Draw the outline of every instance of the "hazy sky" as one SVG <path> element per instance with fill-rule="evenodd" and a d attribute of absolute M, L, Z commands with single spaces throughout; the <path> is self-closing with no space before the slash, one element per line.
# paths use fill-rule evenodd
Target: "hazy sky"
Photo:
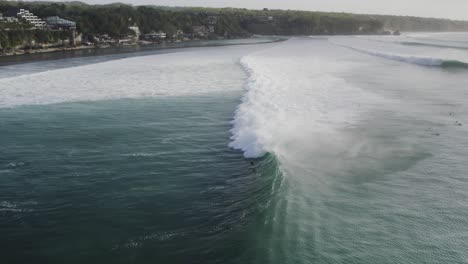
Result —
<path fill-rule="evenodd" d="M 468 20 L 468 0 L 81 0 L 90 3 L 99 3 L 122 2 L 136 5 L 147 4 L 174 6 L 199 6 L 222 7 L 241 7 L 259 9 L 264 7 L 282 9 L 296 9 L 305 10 L 328 11 L 380 14 L 408 15 L 430 17 L 436 17 Z"/>

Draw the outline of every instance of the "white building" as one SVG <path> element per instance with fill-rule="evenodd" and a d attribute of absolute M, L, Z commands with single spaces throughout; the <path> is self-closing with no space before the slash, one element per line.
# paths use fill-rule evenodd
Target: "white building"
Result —
<path fill-rule="evenodd" d="M 158 41 L 165 40 L 167 36 L 168 35 L 164 32 L 160 31 L 161 32 L 154 32 L 147 34 L 144 35 L 144 39 L 146 40 L 153 41 Z"/>
<path fill-rule="evenodd" d="M 130 26 L 129 29 L 135 32 L 135 36 L 137 40 L 138 39 L 141 33 L 139 27 L 136 25 L 132 25 L 134 26 Z"/>
<path fill-rule="evenodd" d="M 46 22 L 36 16 L 32 13 L 27 10 L 21 8 L 17 14 L 17 16 L 18 18 L 26 20 L 28 23 L 32 24 L 34 28 L 43 28 L 46 26 Z"/>

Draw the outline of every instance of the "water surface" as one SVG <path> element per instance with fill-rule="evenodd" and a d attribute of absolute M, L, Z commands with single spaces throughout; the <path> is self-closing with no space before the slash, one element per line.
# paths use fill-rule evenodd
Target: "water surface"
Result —
<path fill-rule="evenodd" d="M 49 71 L 41 70 L 37 63 L 17 65 L 0 79 L 0 214 L 1 253 L 8 263 L 104 263 L 412 263 L 468 263 L 468 180 L 467 176 L 468 72 L 464 66 L 467 50 L 460 47 L 468 40 L 465 34 L 412 34 L 399 37 L 363 37 L 295 38 L 279 43 L 223 47 L 192 48 L 164 54 L 109 59 L 100 57 L 57 60 Z M 408 38 L 419 45 L 408 45 Z"/>

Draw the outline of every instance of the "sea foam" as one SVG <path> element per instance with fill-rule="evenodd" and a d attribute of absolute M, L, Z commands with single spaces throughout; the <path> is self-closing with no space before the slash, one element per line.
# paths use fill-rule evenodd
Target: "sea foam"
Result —
<path fill-rule="evenodd" d="M 351 62 L 329 60 L 337 48 L 331 49 L 326 40 L 315 40 L 293 39 L 273 48 L 244 57 L 241 62 L 250 76 L 246 86 L 246 92 L 236 112 L 233 123 L 232 140 L 230 147 L 244 151 L 245 157 L 252 158 L 260 157 L 269 151 L 279 155 L 284 147 L 290 147 L 295 144 L 308 144 L 312 141 L 330 134 L 338 129 L 349 125 L 358 120 L 361 112 L 365 110 L 365 102 L 371 100 L 374 96 L 346 82 L 339 74 L 353 68 Z"/>
<path fill-rule="evenodd" d="M 245 74 L 237 62 L 242 55 L 259 48 L 251 46 L 227 47 L 195 49 L 184 52 L 136 57 L 42 72 L 0 79 L 0 108 L 24 105 L 38 105 L 77 101 L 90 101 L 163 96 L 191 95 L 224 91 L 241 91 Z"/>

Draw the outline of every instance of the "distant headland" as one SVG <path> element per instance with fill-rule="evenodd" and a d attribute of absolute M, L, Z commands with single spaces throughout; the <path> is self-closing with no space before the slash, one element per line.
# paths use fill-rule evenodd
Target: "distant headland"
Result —
<path fill-rule="evenodd" d="M 0 5 L 0 55 L 5 55 L 51 51 L 56 50 L 151 44 L 166 42 L 180 42 L 201 39 L 209 40 L 218 39 L 243 38 L 255 35 L 280 35 L 284 36 L 311 35 L 392 34 L 397 34 L 401 31 L 468 31 L 468 22 L 428 18 L 394 16 L 285 10 L 254 10 L 227 8 L 136 6 L 118 3 L 106 5 L 90 5 L 80 2 L 53 3 L 49 2 L 24 2 L 2 1 Z"/>

